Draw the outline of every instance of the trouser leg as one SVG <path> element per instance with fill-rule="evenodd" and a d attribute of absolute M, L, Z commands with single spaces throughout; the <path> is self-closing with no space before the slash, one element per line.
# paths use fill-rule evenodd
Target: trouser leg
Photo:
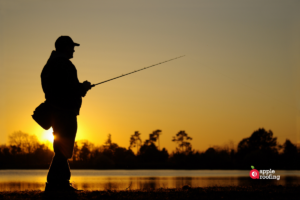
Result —
<path fill-rule="evenodd" d="M 53 115 L 53 120 L 52 125 L 54 132 L 54 141 L 53 145 L 55 154 L 52 160 L 48 173 L 47 178 L 47 182 L 53 182 L 60 183 L 69 182 L 71 175 L 69 166 L 68 159 L 72 157 L 72 155 L 77 128 L 77 120 L 75 115 L 69 113 L 59 112 L 55 112 Z"/>
<path fill-rule="evenodd" d="M 52 161 L 47 177 L 47 182 L 51 182 L 49 183 L 56 182 L 61 182 L 59 183 L 69 182 L 71 175 L 70 169 L 69 167 L 68 160 L 62 153 L 58 152 L 57 151 L 53 157 Z"/>

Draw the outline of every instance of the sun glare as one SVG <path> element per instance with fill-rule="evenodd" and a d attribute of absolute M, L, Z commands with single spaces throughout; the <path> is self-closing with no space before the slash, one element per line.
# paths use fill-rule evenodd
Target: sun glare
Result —
<path fill-rule="evenodd" d="M 43 138 L 43 140 L 47 140 L 51 142 L 52 144 L 54 139 L 53 132 L 53 131 L 52 127 L 48 130 L 44 131 Z"/>

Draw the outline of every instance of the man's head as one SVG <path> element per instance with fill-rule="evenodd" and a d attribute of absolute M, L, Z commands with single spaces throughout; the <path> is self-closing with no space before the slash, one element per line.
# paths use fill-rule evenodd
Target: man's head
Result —
<path fill-rule="evenodd" d="M 74 48 L 76 46 L 81 46 L 77 43 L 74 43 L 70 36 L 61 36 L 56 40 L 55 45 L 56 51 L 57 51 L 63 54 L 69 59 L 73 58 Z"/>

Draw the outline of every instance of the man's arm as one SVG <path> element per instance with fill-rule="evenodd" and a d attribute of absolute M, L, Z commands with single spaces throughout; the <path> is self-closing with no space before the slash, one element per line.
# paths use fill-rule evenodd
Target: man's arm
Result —
<path fill-rule="evenodd" d="M 81 85 L 80 84 L 81 90 L 80 88 L 81 92 L 81 96 L 84 97 L 86 95 L 87 91 L 91 89 L 91 83 L 87 81 L 82 82 L 84 83 L 80 83 Z"/>

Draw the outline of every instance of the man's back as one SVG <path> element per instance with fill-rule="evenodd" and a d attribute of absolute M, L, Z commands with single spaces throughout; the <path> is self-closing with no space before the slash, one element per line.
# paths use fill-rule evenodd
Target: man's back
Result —
<path fill-rule="evenodd" d="M 72 110 L 79 114 L 79 110 L 81 106 L 82 101 L 82 97 L 86 95 L 86 91 L 83 86 L 79 81 L 77 75 L 77 71 L 75 67 L 70 60 L 57 52 L 53 51 L 49 59 L 43 69 L 41 75 L 42 87 L 45 94 L 46 101 L 50 103 L 50 104 L 59 108 L 68 110 Z"/>

